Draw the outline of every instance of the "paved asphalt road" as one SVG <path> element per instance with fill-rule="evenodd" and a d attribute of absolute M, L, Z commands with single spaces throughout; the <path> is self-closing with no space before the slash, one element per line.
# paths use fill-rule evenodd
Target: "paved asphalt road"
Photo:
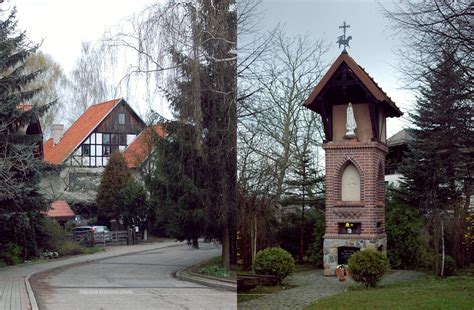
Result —
<path fill-rule="evenodd" d="M 197 263 L 220 254 L 220 247 L 212 244 L 201 244 L 201 248 L 197 250 L 190 248 L 186 245 L 164 248 L 145 252 L 110 258 L 94 262 L 69 266 L 34 276 L 32 280 L 33 289 L 41 310 L 85 309 L 89 310 L 148 309 L 236 309 L 236 293 L 214 289 L 194 283 L 179 280 L 173 277 L 173 273 L 180 269 Z"/>

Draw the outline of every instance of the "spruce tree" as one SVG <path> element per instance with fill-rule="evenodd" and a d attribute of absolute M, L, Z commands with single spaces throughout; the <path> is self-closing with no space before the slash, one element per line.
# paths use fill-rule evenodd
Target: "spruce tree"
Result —
<path fill-rule="evenodd" d="M 205 211 L 204 198 L 206 194 L 202 187 L 204 177 L 203 163 L 202 159 L 195 147 L 193 136 L 195 132 L 193 127 L 179 122 L 173 122 L 166 125 L 167 137 L 157 140 L 157 148 L 155 153 L 157 158 L 154 174 L 150 185 L 152 198 L 155 204 L 159 206 L 157 210 L 158 225 L 162 226 L 168 235 L 181 241 L 185 240 L 194 247 L 198 249 L 198 237 L 205 236 L 208 219 Z"/>
<path fill-rule="evenodd" d="M 120 217 L 126 226 L 135 226 L 139 227 L 142 231 L 147 228 L 145 225 L 147 223 L 149 211 L 149 206 L 147 198 L 147 193 L 145 187 L 140 183 L 132 178 L 131 177 L 124 192 L 124 198 L 123 203 L 120 207 L 119 211 Z"/>
<path fill-rule="evenodd" d="M 110 225 L 110 220 L 120 220 L 120 211 L 124 202 L 126 188 L 132 178 L 125 159 L 121 153 L 117 152 L 113 152 L 110 157 L 109 161 L 104 170 L 98 190 L 96 199 L 98 212 L 98 222 L 102 224 Z"/>
<path fill-rule="evenodd" d="M 308 200 L 314 200 L 316 197 L 316 186 L 322 183 L 322 178 L 317 176 L 317 172 L 311 165 L 312 160 L 311 151 L 309 148 L 304 148 L 300 150 L 298 149 L 294 157 L 295 165 L 292 170 L 293 178 L 284 182 L 289 185 L 289 191 L 285 194 L 290 195 L 290 199 L 297 197 L 294 202 L 301 205 L 300 240 L 299 262 L 303 264 L 303 259 L 305 255 L 305 235 L 304 231 L 305 223 L 305 210 L 310 207 Z"/>
<path fill-rule="evenodd" d="M 217 1 L 201 0 L 186 6 L 185 15 L 190 17 L 190 34 L 192 38 L 192 45 L 188 50 L 170 49 L 176 69 L 176 75 L 169 88 L 167 96 L 178 124 L 166 129 L 172 142 L 169 149 L 177 153 L 159 158 L 168 160 L 156 165 L 163 168 L 166 164 L 181 168 L 170 171 L 166 183 L 167 188 L 158 192 L 167 194 L 159 200 L 166 206 L 174 203 L 182 221 L 193 225 L 203 222 L 199 229 L 204 237 L 221 241 L 222 245 L 222 255 L 223 265 L 228 268 L 231 259 L 235 260 L 235 225 L 237 198 L 236 173 L 237 175 L 236 158 L 237 115 L 236 110 L 236 59 L 231 51 L 236 48 L 236 18 L 235 1 Z M 194 237 L 198 232 L 188 226 L 176 225 L 182 238 Z M 176 182 L 187 189 L 184 196 L 175 195 L 168 182 Z M 173 146 L 174 142 L 182 146 Z"/>
<path fill-rule="evenodd" d="M 29 43 L 24 32 L 18 32 L 16 28 L 17 24 L 15 16 L 16 11 L 14 10 L 6 16 L 7 12 L 0 11 L 0 253 L 8 242 L 15 243 L 21 246 L 23 250 L 22 254 L 24 258 L 36 255 L 35 232 L 43 215 L 40 213 L 47 209 L 47 204 L 40 192 L 38 186 L 43 168 L 42 162 L 38 155 L 39 151 L 38 147 L 42 141 L 41 134 L 33 135 L 27 134 L 26 129 L 30 123 L 37 122 L 50 105 L 40 107 L 35 105 L 31 106 L 27 105 L 28 101 L 40 90 L 36 89 L 25 91 L 29 83 L 35 80 L 40 71 L 25 73 L 25 62 L 28 55 L 33 54 L 36 48 Z"/>
<path fill-rule="evenodd" d="M 413 140 L 409 147 L 409 151 L 402 172 L 406 178 L 405 182 L 409 193 L 408 197 L 412 205 L 417 206 L 427 217 L 428 225 L 433 237 L 432 244 L 435 254 L 444 257 L 447 245 L 445 241 L 446 222 L 449 216 L 460 214 L 466 214 L 470 195 L 469 190 L 469 179 L 474 167 L 471 147 L 474 141 L 472 96 L 465 92 L 462 85 L 463 74 L 456 65 L 455 53 L 445 53 L 436 70 L 426 76 L 425 86 L 421 88 L 415 108 L 415 112 L 410 115 L 415 127 L 410 130 Z M 435 267 L 438 271 L 443 269 L 436 263 Z"/>

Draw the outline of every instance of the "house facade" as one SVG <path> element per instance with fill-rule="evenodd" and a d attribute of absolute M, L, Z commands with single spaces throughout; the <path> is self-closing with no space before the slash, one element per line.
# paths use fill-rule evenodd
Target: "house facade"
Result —
<path fill-rule="evenodd" d="M 130 168 L 137 169 L 147 156 L 151 150 L 138 144 L 144 144 L 143 139 L 137 139 L 145 131 L 146 125 L 124 99 L 116 99 L 92 105 L 65 131 L 62 124 L 53 125 L 51 138 L 44 142 L 44 160 L 56 167 L 55 172 L 42 180 L 42 188 L 45 195 L 52 200 L 65 200 L 69 202 L 75 202 L 94 203 L 102 172 L 107 164 L 112 152 L 119 151 L 124 154 Z"/>
<path fill-rule="evenodd" d="M 400 183 L 402 176 L 400 169 L 405 154 L 408 150 L 408 144 L 412 139 L 407 129 L 403 129 L 387 139 L 388 153 L 386 157 L 385 180 L 386 186 L 392 186 L 396 187 L 400 185 Z"/>

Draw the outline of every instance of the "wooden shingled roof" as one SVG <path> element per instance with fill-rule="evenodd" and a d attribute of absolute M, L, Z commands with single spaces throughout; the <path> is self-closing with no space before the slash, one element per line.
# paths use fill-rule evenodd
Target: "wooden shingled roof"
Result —
<path fill-rule="evenodd" d="M 53 145 L 53 139 L 51 138 L 44 143 L 44 157 L 45 161 L 55 164 L 61 164 L 89 135 L 109 114 L 123 99 L 115 99 L 108 101 L 90 106 L 72 125 L 64 134 L 58 145 Z"/>
<path fill-rule="evenodd" d="M 387 111 L 387 116 L 392 117 L 398 117 L 403 114 L 387 94 L 381 89 L 370 75 L 360 66 L 354 60 L 347 52 L 343 51 L 329 69 L 322 79 L 316 86 L 304 104 L 307 107 L 317 112 L 318 108 L 316 104 L 316 98 L 323 93 L 326 86 L 333 77 L 341 65 L 345 63 L 365 87 L 379 103 L 382 103 L 385 107 Z"/>

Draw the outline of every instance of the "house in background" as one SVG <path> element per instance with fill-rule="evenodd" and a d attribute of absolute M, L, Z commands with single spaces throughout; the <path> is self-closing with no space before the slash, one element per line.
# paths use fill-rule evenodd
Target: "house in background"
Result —
<path fill-rule="evenodd" d="M 22 133 L 30 137 L 33 143 L 37 145 L 35 152 L 35 157 L 40 158 L 44 158 L 43 145 L 42 141 L 43 139 L 43 134 L 39 117 L 38 116 L 34 116 L 32 121 L 26 126 L 22 129 Z M 33 113 L 33 105 L 28 103 L 18 104 L 17 109 L 27 113 Z"/>
<path fill-rule="evenodd" d="M 385 181 L 386 185 L 398 186 L 402 177 L 400 170 L 401 165 L 406 152 L 408 151 L 408 145 L 412 138 L 409 133 L 408 129 L 403 129 L 387 139 L 387 145 L 389 150 L 386 157 L 385 170 Z"/>
<path fill-rule="evenodd" d="M 159 138 L 164 137 L 165 133 L 162 125 L 154 125 L 144 129 L 137 137 L 125 150 L 123 154 L 128 166 L 132 171 L 135 178 L 141 178 L 143 173 L 149 173 L 152 168 L 153 168 L 149 160 L 151 155 L 154 151 L 155 139 Z"/>
<path fill-rule="evenodd" d="M 64 226 L 64 224 L 68 221 L 77 219 L 75 214 L 66 201 L 62 200 L 58 200 L 53 202 L 47 212 L 46 216 L 49 218 L 56 220 L 59 224 Z"/>
<path fill-rule="evenodd" d="M 146 125 L 127 103 L 122 98 L 109 101 L 93 105 L 87 109 L 71 127 L 67 131 L 63 133 L 63 125 L 53 125 L 52 137 L 44 143 L 44 157 L 45 161 L 55 164 L 66 164 L 67 166 L 88 167 L 104 167 L 107 163 L 111 153 L 114 151 L 124 151 L 127 147 L 146 126 Z"/>
<path fill-rule="evenodd" d="M 413 139 L 410 133 L 407 129 L 403 129 L 392 136 L 387 141 L 389 151 L 386 157 L 385 180 L 386 186 L 392 186 L 396 187 L 400 185 L 400 182 L 403 176 L 399 170 L 408 151 L 408 145 Z M 474 180 L 472 171 L 468 175 L 472 176 L 462 180 L 465 187 L 465 192 L 469 198 L 469 212 L 474 213 Z M 474 155 L 474 146 L 466 149 L 462 149 L 461 151 L 466 153 L 473 157 Z M 469 169 L 469 167 L 463 166 L 463 163 L 460 163 L 460 169 Z"/>
<path fill-rule="evenodd" d="M 146 151 L 147 147 L 141 146 L 140 141 L 145 142 L 144 138 L 136 139 L 143 135 L 146 125 L 124 99 L 115 99 L 90 106 L 64 133 L 64 125 L 53 125 L 52 137 L 44 143 L 44 160 L 55 166 L 60 167 L 58 172 L 42 180 L 43 191 L 49 199 L 53 200 L 81 201 L 87 203 L 94 203 L 97 189 L 100 182 L 101 175 L 113 151 L 119 151 L 125 153 L 130 168 L 138 168 L 143 160 L 147 157 Z"/>

